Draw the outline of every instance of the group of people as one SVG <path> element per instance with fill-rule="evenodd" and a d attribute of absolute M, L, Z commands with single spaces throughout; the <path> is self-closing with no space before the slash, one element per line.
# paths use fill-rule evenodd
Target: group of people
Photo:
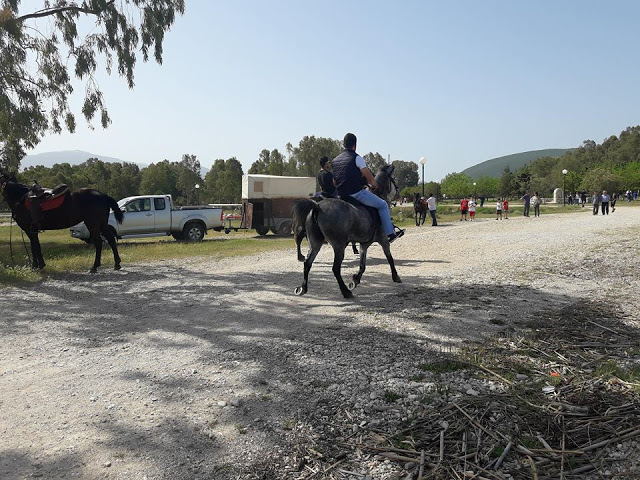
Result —
<path fill-rule="evenodd" d="M 534 207 L 534 217 L 540 217 L 540 206 L 542 202 L 541 198 L 536 191 L 532 197 L 527 190 L 521 198 L 523 201 L 523 216 L 529 217 L 531 205 Z M 461 201 L 460 206 L 461 216 L 460 221 L 467 221 L 467 215 L 469 215 L 469 220 L 474 221 L 475 219 L 477 204 L 475 198 L 471 197 L 469 200 L 465 196 Z M 509 201 L 507 197 L 498 197 L 496 204 L 496 220 L 509 219 Z"/>
<path fill-rule="evenodd" d="M 367 206 L 373 207 L 378 211 L 383 229 L 390 244 L 404 234 L 404 230 L 394 228 L 387 202 L 371 191 L 378 188 L 377 182 L 361 156 L 356 153 L 357 137 L 352 133 L 347 133 L 343 140 L 343 151 L 331 161 L 325 156 L 320 159 L 321 169 L 317 176 L 321 189 L 321 196 L 327 198 L 341 198 L 350 197 Z M 368 185 L 370 189 L 364 188 Z"/>
<path fill-rule="evenodd" d="M 598 215 L 601 208 L 602 215 L 608 215 L 611 206 L 611 213 L 615 212 L 615 208 L 616 202 L 618 198 L 618 194 L 609 195 L 606 190 L 603 190 L 602 194 L 596 191 L 593 192 L 592 199 L 593 211 L 593 215 Z"/>

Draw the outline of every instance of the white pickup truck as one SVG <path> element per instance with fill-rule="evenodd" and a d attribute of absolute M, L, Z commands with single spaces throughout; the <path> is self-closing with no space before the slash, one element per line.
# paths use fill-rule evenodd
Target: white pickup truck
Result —
<path fill-rule="evenodd" d="M 123 223 L 118 225 L 112 211 L 109 216 L 109 225 L 117 239 L 128 238 L 134 238 L 172 235 L 175 239 L 193 242 L 202 240 L 209 229 L 220 231 L 224 228 L 223 209 L 205 206 L 187 207 L 174 207 L 171 195 L 143 195 L 123 198 L 116 203 L 125 214 Z M 89 232 L 84 223 L 73 226 L 70 230 L 72 237 L 86 241 L 90 240 Z"/>

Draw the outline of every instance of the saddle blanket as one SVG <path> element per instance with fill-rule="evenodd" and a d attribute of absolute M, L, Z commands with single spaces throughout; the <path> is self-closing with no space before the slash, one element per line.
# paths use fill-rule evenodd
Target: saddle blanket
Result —
<path fill-rule="evenodd" d="M 40 206 L 42 211 L 47 211 L 56 209 L 60 207 L 63 203 L 67 195 L 66 194 L 60 195 L 49 198 L 42 199 Z M 31 206 L 31 200 L 28 196 L 25 200 L 25 207 L 29 210 Z"/>

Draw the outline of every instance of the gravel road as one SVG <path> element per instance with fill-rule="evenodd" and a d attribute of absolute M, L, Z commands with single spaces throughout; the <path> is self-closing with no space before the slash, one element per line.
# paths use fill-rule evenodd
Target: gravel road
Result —
<path fill-rule="evenodd" d="M 546 312 L 591 304 L 606 305 L 625 328 L 638 328 L 638 239 L 640 235 L 640 208 L 624 205 L 608 216 L 592 216 L 590 212 L 495 221 L 491 219 L 412 228 L 391 247 L 403 284 L 394 284 L 380 247 L 370 248 L 367 269 L 353 300 L 343 300 L 331 271 L 332 252 L 325 246 L 311 271 L 308 295 L 299 298 L 292 293 L 302 278 L 302 264 L 297 263 L 294 246 L 286 250 L 213 262 L 207 258 L 128 265 L 118 272 L 109 270 L 110 258 L 98 274 L 70 273 L 24 288 L 3 287 L 0 296 L 0 478 L 218 479 L 255 478 L 303 478 L 295 471 L 294 446 L 328 439 L 317 433 L 317 420 L 326 424 L 352 422 L 354 431 L 380 422 L 400 421 L 412 412 L 410 404 L 389 413 L 379 403 L 390 387 L 408 397 L 427 387 L 410 379 L 419 365 L 461 346 L 532 325 Z M 354 478 L 402 478 L 393 464 L 349 458 Z M 351 419 L 312 415 L 325 405 L 342 405 Z M 342 275 L 346 278 L 357 270 L 357 259 L 348 249 Z"/>

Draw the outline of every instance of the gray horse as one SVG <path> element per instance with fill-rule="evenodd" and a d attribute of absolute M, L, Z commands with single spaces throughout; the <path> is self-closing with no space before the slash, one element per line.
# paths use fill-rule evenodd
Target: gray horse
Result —
<path fill-rule="evenodd" d="M 330 243 L 334 251 L 333 271 L 344 298 L 353 298 L 352 290 L 358 285 L 365 270 L 367 250 L 372 243 L 376 242 L 380 244 L 390 265 L 393 281 L 402 283 L 396 271 L 387 236 L 382 229 L 377 210 L 362 206 L 355 206 L 343 200 L 329 198 L 317 203 L 307 199 L 296 202 L 293 208 L 293 229 L 297 246 L 298 259 L 304 262 L 304 283 L 295 289 L 296 295 L 304 295 L 308 289 L 308 278 L 311 267 L 324 242 Z M 341 265 L 343 261 L 345 249 L 350 242 L 358 242 L 361 246 L 359 270 L 347 287 L 341 276 Z M 377 194 L 389 202 L 397 199 L 398 193 L 393 175 L 394 167 L 386 164 L 375 177 L 378 187 Z M 300 244 L 306 235 L 310 248 L 306 258 L 302 255 Z"/>

